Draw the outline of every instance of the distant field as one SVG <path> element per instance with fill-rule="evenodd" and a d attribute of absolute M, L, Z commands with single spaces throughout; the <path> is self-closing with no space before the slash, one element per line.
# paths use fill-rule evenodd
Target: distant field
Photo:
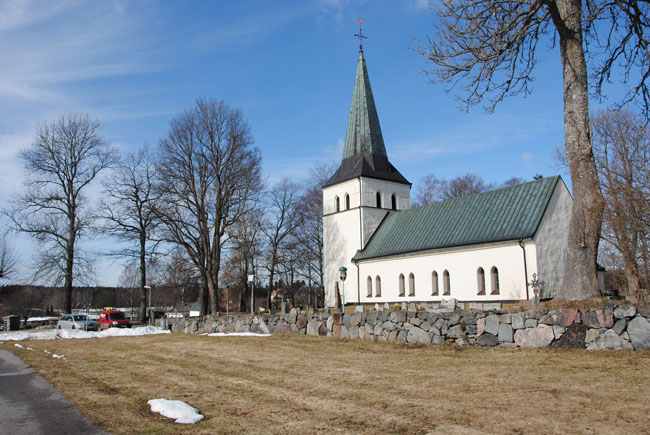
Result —
<path fill-rule="evenodd" d="M 214 337 L 176 334 L 79 340 L 27 341 L 34 351 L 18 349 L 9 341 L 0 346 L 12 351 L 34 367 L 104 429 L 114 433 L 532 433 L 650 433 L 650 352 L 603 352 L 413 346 L 301 336 L 245 337 Z M 206 419 L 193 426 L 178 425 L 150 411 L 146 401 L 155 398 L 180 399 L 199 409 Z M 65 355 L 66 360 L 53 360 L 43 349 Z"/>

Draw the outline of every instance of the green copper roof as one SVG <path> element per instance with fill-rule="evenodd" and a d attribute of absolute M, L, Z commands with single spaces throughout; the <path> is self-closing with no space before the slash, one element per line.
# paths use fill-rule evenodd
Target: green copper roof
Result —
<path fill-rule="evenodd" d="M 516 240 L 532 237 L 536 231 L 554 189 L 561 177 L 555 176 L 492 191 L 468 196 L 417 208 L 391 213 L 383 221 L 364 249 L 356 254 L 353 260 L 361 260 L 459 246 L 501 241 Z"/>
<path fill-rule="evenodd" d="M 360 152 L 366 152 L 377 155 L 386 156 L 386 151 L 376 109 L 364 58 L 363 51 L 360 51 L 352 100 L 343 155 L 343 159 L 351 157 Z"/>

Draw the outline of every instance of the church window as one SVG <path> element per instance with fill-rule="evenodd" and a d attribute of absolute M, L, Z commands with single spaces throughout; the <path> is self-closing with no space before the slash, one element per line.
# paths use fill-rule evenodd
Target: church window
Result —
<path fill-rule="evenodd" d="M 432 291 L 431 295 L 434 296 L 438 296 L 439 294 L 439 288 L 438 273 L 435 271 L 433 271 L 432 276 Z"/>
<path fill-rule="evenodd" d="M 443 273 L 443 295 L 448 296 L 451 294 L 450 281 L 450 275 L 449 273 L 446 269 Z"/>
<path fill-rule="evenodd" d="M 345 202 L 346 210 L 349 210 L 350 208 L 350 198 L 349 194 L 346 194 L 345 198 Z"/>
<path fill-rule="evenodd" d="M 477 294 L 480 295 L 485 295 L 485 273 L 483 268 L 479 267 L 477 271 L 477 286 L 478 290 Z"/>
<path fill-rule="evenodd" d="M 376 297 L 380 297 L 381 295 L 381 278 L 378 276 L 376 276 L 375 283 L 375 295 Z"/>
<path fill-rule="evenodd" d="M 397 200 L 395 194 L 392 194 L 391 197 L 391 206 L 392 210 L 397 210 Z"/>
<path fill-rule="evenodd" d="M 491 294 L 494 295 L 499 295 L 500 293 L 499 279 L 498 270 L 495 266 L 491 270 L 491 279 L 492 289 Z"/>
<path fill-rule="evenodd" d="M 413 273 L 412 272 L 409 276 L 409 296 L 415 296 L 415 278 Z"/>
<path fill-rule="evenodd" d="M 399 279 L 399 296 L 403 297 L 404 295 L 405 297 L 405 278 L 403 274 L 400 274 Z"/>
<path fill-rule="evenodd" d="M 367 282 L 367 297 L 372 297 L 372 278 L 369 276 L 368 275 Z"/>
<path fill-rule="evenodd" d="M 382 193 L 378 192 L 376 194 L 376 206 L 377 208 L 381 208 L 381 194 Z"/>
<path fill-rule="evenodd" d="M 337 195 L 335 198 L 336 213 L 337 212 L 341 211 L 340 210 L 340 199 Z"/>

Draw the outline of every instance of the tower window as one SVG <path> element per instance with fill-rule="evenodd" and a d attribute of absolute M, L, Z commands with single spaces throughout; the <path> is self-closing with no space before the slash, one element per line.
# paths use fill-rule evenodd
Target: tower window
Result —
<path fill-rule="evenodd" d="M 409 296 L 415 296 L 415 278 L 413 273 L 412 272 L 409 276 Z"/>
<path fill-rule="evenodd" d="M 349 210 L 350 208 L 350 198 L 349 194 L 346 194 L 345 199 L 346 210 Z"/>
<path fill-rule="evenodd" d="M 340 210 L 340 200 L 338 196 L 335 197 L 335 202 L 336 212 L 339 212 Z"/>
<path fill-rule="evenodd" d="M 381 278 L 378 276 L 376 276 L 375 283 L 375 295 L 376 297 L 380 297 L 381 295 Z"/>
<path fill-rule="evenodd" d="M 367 282 L 367 297 L 372 297 L 372 278 L 369 276 L 368 275 Z"/>
<path fill-rule="evenodd" d="M 435 271 L 433 271 L 432 276 L 432 291 L 431 295 L 434 296 L 438 296 L 439 294 L 439 290 L 438 273 Z"/>
<path fill-rule="evenodd" d="M 450 281 L 450 275 L 449 273 L 446 269 L 443 273 L 443 295 L 448 296 L 451 294 Z"/>
<path fill-rule="evenodd" d="M 391 206 L 392 210 L 397 210 L 397 200 L 395 194 L 392 194 L 391 197 Z"/>
<path fill-rule="evenodd" d="M 405 278 L 403 274 L 400 274 L 399 279 L 399 296 L 401 297 L 405 296 Z"/>
<path fill-rule="evenodd" d="M 485 295 L 485 273 L 483 268 L 479 267 L 477 271 L 477 290 L 478 290 L 477 294 L 480 295 Z"/>
<path fill-rule="evenodd" d="M 500 293 L 499 277 L 498 273 L 498 269 L 494 266 L 491 270 L 491 279 L 492 289 L 491 294 L 494 295 L 499 295 Z"/>
<path fill-rule="evenodd" d="M 381 208 L 381 194 L 382 193 L 378 192 L 376 194 L 376 206 L 377 208 Z"/>

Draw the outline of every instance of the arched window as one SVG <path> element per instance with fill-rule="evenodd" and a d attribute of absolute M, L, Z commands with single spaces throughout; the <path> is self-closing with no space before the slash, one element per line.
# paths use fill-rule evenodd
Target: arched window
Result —
<path fill-rule="evenodd" d="M 405 278 L 403 274 L 400 274 L 399 279 L 399 296 L 403 297 L 404 295 L 405 297 Z"/>
<path fill-rule="evenodd" d="M 477 287 L 478 291 L 477 294 L 480 295 L 485 295 L 485 273 L 483 268 L 479 267 L 477 271 Z"/>
<path fill-rule="evenodd" d="M 435 270 L 432 273 L 432 291 L 431 295 L 434 296 L 438 296 L 439 294 L 439 287 L 438 274 Z"/>
<path fill-rule="evenodd" d="M 395 194 L 392 194 L 391 197 L 391 206 L 392 210 L 397 210 L 397 200 Z"/>
<path fill-rule="evenodd" d="M 381 295 L 381 278 L 378 276 L 376 276 L 375 283 L 375 295 L 376 297 L 380 297 Z"/>
<path fill-rule="evenodd" d="M 450 275 L 449 273 L 446 269 L 443 273 L 443 295 L 448 296 L 451 294 L 450 281 Z"/>
<path fill-rule="evenodd" d="M 335 197 L 335 201 L 336 211 L 339 212 L 340 210 L 340 200 L 338 196 Z"/>
<path fill-rule="evenodd" d="M 350 198 L 349 194 L 346 194 L 345 199 L 346 210 L 349 210 L 350 208 Z"/>
<path fill-rule="evenodd" d="M 409 278 L 409 296 L 415 296 L 415 278 L 413 273 L 410 273 Z"/>
<path fill-rule="evenodd" d="M 494 295 L 498 295 L 500 294 L 500 290 L 499 279 L 498 270 L 496 267 L 492 267 L 491 272 L 491 279 L 492 289 L 491 294 Z"/>
<path fill-rule="evenodd" d="M 377 208 L 381 208 L 381 194 L 382 193 L 378 192 L 376 194 L 376 206 Z"/>
<path fill-rule="evenodd" d="M 372 297 L 372 278 L 369 276 L 368 275 L 367 282 L 367 297 Z"/>

